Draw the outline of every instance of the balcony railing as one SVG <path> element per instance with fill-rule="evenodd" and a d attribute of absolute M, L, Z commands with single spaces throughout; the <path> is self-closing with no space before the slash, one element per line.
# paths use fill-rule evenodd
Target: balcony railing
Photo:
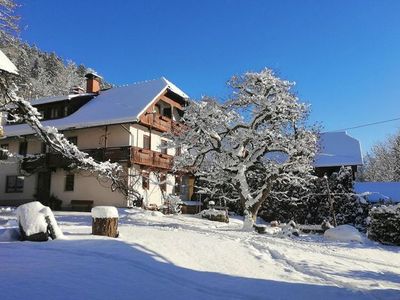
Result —
<path fill-rule="evenodd" d="M 154 129 L 164 132 L 175 132 L 179 133 L 183 131 L 185 129 L 185 125 L 179 122 L 175 121 L 168 117 L 160 115 L 161 114 L 155 113 L 151 113 L 153 114 L 146 114 L 142 116 L 140 120 L 142 124 L 149 126 Z"/>
<path fill-rule="evenodd" d="M 126 162 L 159 169 L 171 169 L 173 156 L 142 148 L 125 146 L 127 147 L 120 147 L 93 149 L 84 149 L 82 151 L 87 153 L 97 161 L 105 161 L 109 160 L 112 162 Z M 60 154 L 56 153 L 47 153 L 35 159 L 27 157 L 23 161 L 21 167 L 26 171 L 31 173 L 47 169 L 68 168 L 72 162 L 70 159 L 64 157 Z"/>
<path fill-rule="evenodd" d="M 164 154 L 147 149 L 145 149 L 137 147 L 132 147 L 131 150 L 131 162 L 135 164 L 143 165 L 156 168 L 165 169 L 170 169 L 172 166 L 172 158 L 174 158 L 170 155 Z"/>

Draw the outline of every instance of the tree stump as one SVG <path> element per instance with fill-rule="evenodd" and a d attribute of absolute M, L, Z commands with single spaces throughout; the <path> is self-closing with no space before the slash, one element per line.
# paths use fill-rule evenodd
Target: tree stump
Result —
<path fill-rule="evenodd" d="M 106 236 L 115 238 L 119 236 L 118 227 L 118 212 L 116 208 L 111 206 L 97 206 L 92 209 L 92 234 L 97 235 Z"/>
<path fill-rule="evenodd" d="M 114 238 L 119 236 L 118 227 L 118 218 L 92 218 L 92 234 L 95 235 L 99 235 L 103 236 L 114 237 Z"/>

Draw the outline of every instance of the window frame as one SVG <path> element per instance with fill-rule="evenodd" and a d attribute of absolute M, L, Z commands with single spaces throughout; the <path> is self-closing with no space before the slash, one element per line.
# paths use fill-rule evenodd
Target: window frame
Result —
<path fill-rule="evenodd" d="M 24 187 L 24 182 L 25 178 L 24 176 L 16 175 L 8 175 L 7 174 L 6 179 L 5 193 L 23 193 Z M 13 186 L 10 186 L 11 178 L 14 178 L 14 182 Z M 22 181 L 22 185 L 17 183 L 21 183 Z"/>
<path fill-rule="evenodd" d="M 73 173 L 70 173 L 66 174 L 64 182 L 64 191 L 66 192 L 70 192 L 74 191 L 75 185 L 75 174 Z M 72 182 L 71 184 L 71 180 L 68 179 L 71 179 L 72 177 Z"/>
<path fill-rule="evenodd" d="M 19 143 L 19 147 L 18 151 L 19 155 L 24 156 L 26 156 L 28 151 L 27 152 L 28 148 L 28 143 L 25 139 L 25 141 L 20 141 Z M 25 145 L 24 147 L 21 145 Z"/>
<path fill-rule="evenodd" d="M 8 159 L 8 155 L 5 152 L 1 151 L 0 152 L 0 160 L 4 160 Z M 9 144 L 7 143 L 3 143 L 5 144 L 1 144 L 0 147 L 1 150 L 9 150 Z"/>
<path fill-rule="evenodd" d="M 145 190 L 149 190 L 150 184 L 150 173 L 146 171 L 143 171 L 142 174 L 142 189 Z"/>
<path fill-rule="evenodd" d="M 166 192 L 167 188 L 167 175 L 163 173 L 161 173 L 160 176 L 160 181 L 159 186 L 161 191 Z"/>
<path fill-rule="evenodd" d="M 168 154 L 168 148 L 166 147 L 168 142 L 165 140 L 161 140 L 160 148 L 161 154 L 169 155 Z"/>
<path fill-rule="evenodd" d="M 143 135 L 143 149 L 149 150 L 151 149 L 151 145 L 150 136 L 148 135 Z M 146 144 L 147 142 L 147 146 Z"/>

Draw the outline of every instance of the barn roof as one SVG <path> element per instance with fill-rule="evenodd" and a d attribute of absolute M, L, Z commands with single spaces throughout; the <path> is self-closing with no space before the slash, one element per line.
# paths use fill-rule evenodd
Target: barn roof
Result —
<path fill-rule="evenodd" d="M 314 166 L 317 167 L 345 166 L 351 166 L 362 165 L 363 163 L 361 148 L 360 143 L 358 140 L 350 136 L 345 132 L 325 132 L 321 134 L 319 141 L 319 151 L 315 158 Z"/>

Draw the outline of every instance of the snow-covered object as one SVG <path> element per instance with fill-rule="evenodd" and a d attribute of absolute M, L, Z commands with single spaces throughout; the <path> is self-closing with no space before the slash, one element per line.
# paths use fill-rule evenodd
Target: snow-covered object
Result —
<path fill-rule="evenodd" d="M 51 225 L 55 238 L 62 238 L 63 234 L 57 223 L 51 210 L 49 207 L 42 205 L 40 202 L 36 201 L 19 206 L 16 211 L 16 214 L 18 222 L 21 226 L 27 236 L 40 233 L 47 233 L 49 225 Z M 49 221 L 46 221 L 46 217 L 47 217 Z"/>
<path fill-rule="evenodd" d="M 112 206 L 95 206 L 97 207 L 93 207 L 91 211 L 91 214 L 94 219 L 99 218 L 117 218 L 119 217 L 117 208 Z"/>
<path fill-rule="evenodd" d="M 363 238 L 359 231 L 354 227 L 349 225 L 341 225 L 327 230 L 326 230 L 324 234 L 325 238 L 332 240 L 346 242 L 358 242 L 362 243 L 363 242 Z"/>
<path fill-rule="evenodd" d="M 361 165 L 363 164 L 360 142 L 356 139 L 350 136 L 345 132 L 324 132 L 326 133 L 321 133 L 319 141 L 319 150 L 315 158 L 314 167 L 340 166 Z"/>
<path fill-rule="evenodd" d="M 229 222 L 229 218 L 226 211 L 213 209 L 208 209 L 201 211 L 199 214 L 201 217 L 212 221 L 224 222 L 228 223 Z"/>
<path fill-rule="evenodd" d="M 4 53 L 0 50 L 0 70 L 6 71 L 6 72 L 18 75 L 18 70 L 16 67 Z"/>

